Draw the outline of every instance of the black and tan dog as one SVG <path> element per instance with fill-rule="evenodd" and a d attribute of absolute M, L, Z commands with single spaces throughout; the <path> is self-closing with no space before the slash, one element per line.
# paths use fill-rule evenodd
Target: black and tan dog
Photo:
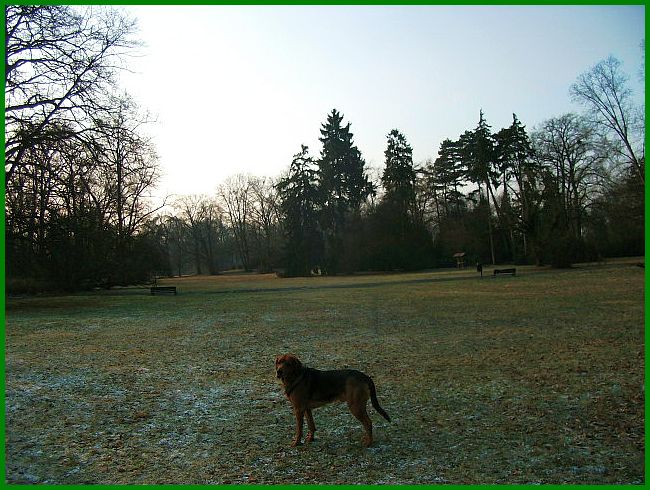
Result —
<path fill-rule="evenodd" d="M 314 440 L 315 425 L 311 410 L 334 401 L 346 401 L 350 411 L 362 424 L 366 433 L 363 439 L 363 444 L 367 447 L 372 444 L 372 422 L 366 411 L 366 403 L 369 398 L 373 406 L 386 420 L 390 421 L 388 414 L 382 409 L 378 402 L 374 383 L 370 377 L 360 371 L 348 369 L 342 370 L 321 370 L 305 367 L 297 357 L 291 354 L 286 354 L 281 356 L 277 356 L 275 362 L 276 376 L 282 381 L 286 395 L 293 407 L 296 420 L 296 434 L 291 446 L 301 444 L 303 425 L 303 420 L 306 414 L 309 431 L 304 442 L 310 442 Z"/>

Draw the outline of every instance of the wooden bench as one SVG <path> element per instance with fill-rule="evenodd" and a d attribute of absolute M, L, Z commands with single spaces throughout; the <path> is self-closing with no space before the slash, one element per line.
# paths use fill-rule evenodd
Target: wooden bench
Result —
<path fill-rule="evenodd" d="M 171 294 L 176 295 L 177 291 L 175 286 L 154 286 L 150 288 L 151 295 L 162 294 Z"/>
<path fill-rule="evenodd" d="M 510 274 L 514 276 L 516 275 L 516 268 L 508 268 L 504 269 L 494 269 L 493 272 L 493 277 L 495 277 L 500 274 Z"/>

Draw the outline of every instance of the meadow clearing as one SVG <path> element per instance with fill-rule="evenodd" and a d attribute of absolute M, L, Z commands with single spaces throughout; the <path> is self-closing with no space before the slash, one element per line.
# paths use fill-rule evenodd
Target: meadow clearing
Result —
<path fill-rule="evenodd" d="M 10 483 L 187 483 L 326 484 L 535 483 L 644 483 L 644 270 L 625 260 L 562 270 L 518 268 L 518 276 L 492 278 L 488 267 L 482 280 L 473 270 L 295 279 L 256 274 L 162 280 L 179 288 L 179 296 L 150 296 L 148 290 L 133 288 L 73 295 L 6 299 L 6 378 L 5 413 L 6 481 Z M 368 405 L 375 429 L 375 445 L 367 450 L 361 446 L 362 428 L 342 404 L 315 409 L 316 442 L 296 448 L 289 447 L 295 429 L 291 409 L 273 372 L 275 355 L 293 351 L 309 366 L 325 369 L 351 367 L 373 376 L 381 404 L 394 421 L 389 424 Z"/>

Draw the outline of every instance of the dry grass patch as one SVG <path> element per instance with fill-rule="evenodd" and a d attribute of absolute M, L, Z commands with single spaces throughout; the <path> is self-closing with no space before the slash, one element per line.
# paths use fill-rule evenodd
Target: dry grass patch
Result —
<path fill-rule="evenodd" d="M 6 336 L 6 441 L 7 481 L 15 483 L 642 483 L 644 476 L 644 341 L 643 270 L 616 264 L 557 273 L 522 273 L 518 277 L 483 278 L 459 272 L 285 280 L 270 276 L 190 278 L 178 282 L 179 296 L 151 297 L 145 289 L 73 296 L 8 300 Z M 293 351 L 307 363 L 319 368 L 352 367 L 368 372 L 376 381 L 379 400 L 394 421 L 391 425 L 370 410 L 376 429 L 376 445 L 368 450 L 361 448 L 362 429 L 343 405 L 315 410 L 317 442 L 295 449 L 288 447 L 293 435 L 293 416 L 272 371 L 275 354 Z"/>

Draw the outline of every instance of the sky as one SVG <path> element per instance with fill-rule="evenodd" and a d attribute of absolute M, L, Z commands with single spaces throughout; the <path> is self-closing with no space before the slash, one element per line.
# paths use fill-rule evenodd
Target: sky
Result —
<path fill-rule="evenodd" d="M 214 195 L 218 186 L 229 177 L 241 173 L 275 178 L 286 172 L 294 154 L 305 144 L 315 158 L 320 154 L 319 129 L 333 108 L 338 110 L 351 125 L 355 143 L 370 167 L 382 172 L 387 134 L 393 129 L 401 130 L 412 147 L 414 163 L 436 158 L 440 143 L 447 138 L 454 139 L 477 125 L 481 109 L 494 132 L 511 124 L 513 112 L 530 131 L 549 118 L 582 109 L 570 101 L 569 88 L 579 75 L 611 54 L 620 59 L 640 102 L 645 98 L 639 74 L 645 56 L 640 46 L 645 37 L 645 6 L 214 6 L 123 6 L 125 14 L 137 19 L 142 46 L 129 61 L 129 71 L 121 74 L 121 86 L 156 120 L 144 129 L 156 145 L 162 176 L 155 197 L 197 194 Z"/>

